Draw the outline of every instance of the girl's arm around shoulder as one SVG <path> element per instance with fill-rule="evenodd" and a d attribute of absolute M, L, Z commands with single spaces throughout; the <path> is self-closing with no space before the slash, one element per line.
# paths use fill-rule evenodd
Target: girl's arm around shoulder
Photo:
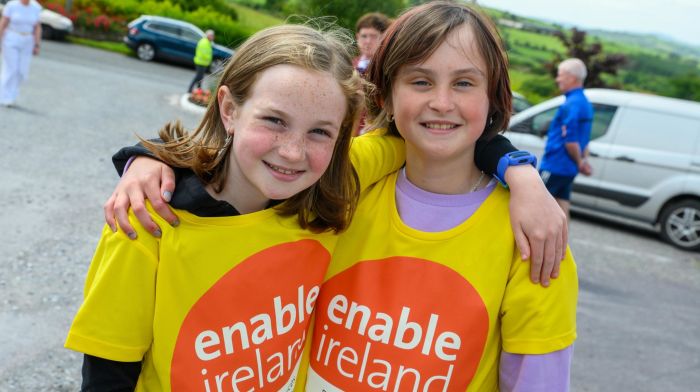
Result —
<path fill-rule="evenodd" d="M 564 256 L 568 240 L 568 226 L 566 216 L 544 185 L 536 169 L 530 165 L 511 166 L 506 170 L 505 177 L 508 182 L 511 195 L 510 202 L 510 210 L 511 224 L 517 245 L 524 259 L 530 261 L 530 278 L 533 283 L 540 283 L 544 286 L 548 286 L 551 278 L 557 278 L 559 274 L 559 265 Z"/>
<path fill-rule="evenodd" d="M 382 130 L 376 130 L 357 137 L 353 138 L 350 153 L 352 162 L 359 177 L 361 190 L 363 190 L 390 174 L 401 168 L 405 162 L 405 148 L 403 139 L 393 136 L 383 135 Z"/>
<path fill-rule="evenodd" d="M 511 223 L 518 247 L 524 259 L 530 261 L 532 283 L 540 283 L 544 286 L 549 285 L 550 278 L 556 278 L 558 274 L 558 266 L 564 254 L 564 248 L 568 239 L 568 230 L 565 215 L 546 189 L 535 168 L 529 165 L 508 166 L 502 175 L 511 190 Z M 480 170 L 491 175 L 496 174 L 499 161 L 507 154 L 517 150 L 508 139 L 499 134 L 488 140 L 482 139 L 478 140 L 475 149 L 475 163 Z"/>

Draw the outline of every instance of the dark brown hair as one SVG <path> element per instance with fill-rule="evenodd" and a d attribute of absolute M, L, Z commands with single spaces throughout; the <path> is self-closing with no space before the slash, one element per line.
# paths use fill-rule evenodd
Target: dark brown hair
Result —
<path fill-rule="evenodd" d="M 386 107 L 390 107 L 393 82 L 400 68 L 405 65 L 417 64 L 427 59 L 445 40 L 449 34 L 464 25 L 468 25 L 472 29 L 478 49 L 487 68 L 489 107 L 489 119 L 481 137 L 487 139 L 506 129 L 510 118 L 512 94 L 508 74 L 508 60 L 499 35 L 492 21 L 476 9 L 465 4 L 446 1 L 436 1 L 408 9 L 391 24 L 371 62 L 366 78 L 376 87 L 369 91 L 368 107 L 371 120 L 371 128 L 388 128 L 390 134 L 400 136 L 393 122 L 390 122 Z"/>
<path fill-rule="evenodd" d="M 228 86 L 236 104 L 241 106 L 249 96 L 259 74 L 269 68 L 281 64 L 295 65 L 305 69 L 330 73 L 338 81 L 346 100 L 345 114 L 328 169 L 315 184 L 291 197 L 275 208 L 283 216 L 298 215 L 300 225 L 317 233 L 331 229 L 337 232 L 346 228 L 355 210 L 359 194 L 359 181 L 349 158 L 349 151 L 352 133 L 358 120 L 358 114 L 363 107 L 363 80 L 351 65 L 352 37 L 345 31 L 333 28 L 322 31 L 304 25 L 282 25 L 269 28 L 256 33 L 240 46 L 225 68 L 217 87 Z M 179 123 L 168 124 L 158 133 L 165 143 L 161 144 L 146 143 L 147 147 L 159 158 L 171 166 L 189 168 L 204 182 L 219 192 L 226 183 L 231 144 L 226 142 L 227 133 L 221 119 L 219 105 L 214 101 L 209 104 L 203 119 L 197 129 L 189 135 Z"/>
<path fill-rule="evenodd" d="M 359 32 L 363 28 L 372 28 L 380 32 L 380 33 L 384 33 L 392 22 L 390 18 L 381 13 L 375 12 L 373 13 L 368 13 L 363 15 L 358 19 L 356 23 L 355 32 Z"/>

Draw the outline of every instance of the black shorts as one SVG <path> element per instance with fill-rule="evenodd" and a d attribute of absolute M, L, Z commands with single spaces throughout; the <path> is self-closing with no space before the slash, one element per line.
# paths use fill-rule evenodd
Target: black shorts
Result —
<path fill-rule="evenodd" d="M 569 201 L 575 176 L 564 176 L 553 174 L 551 172 L 540 170 L 540 174 L 546 187 L 552 196 L 555 198 Z"/>

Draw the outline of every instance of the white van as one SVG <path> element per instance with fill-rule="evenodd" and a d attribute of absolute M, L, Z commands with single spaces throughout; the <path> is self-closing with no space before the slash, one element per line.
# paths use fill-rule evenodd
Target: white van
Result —
<path fill-rule="evenodd" d="M 700 103 L 637 93 L 604 89 L 588 89 L 584 91 L 594 108 L 594 118 L 589 151 L 593 174 L 589 177 L 578 175 L 573 185 L 572 210 L 656 230 L 665 240 L 682 249 L 700 250 Z M 564 101 L 564 96 L 559 96 L 525 110 L 513 116 L 506 136 L 518 147 L 541 157 L 545 146 L 548 127 L 557 109 Z"/>

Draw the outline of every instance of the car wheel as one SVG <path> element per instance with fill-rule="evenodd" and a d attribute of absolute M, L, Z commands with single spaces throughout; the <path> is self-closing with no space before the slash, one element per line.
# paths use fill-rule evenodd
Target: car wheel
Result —
<path fill-rule="evenodd" d="M 136 53 L 138 58 L 143 61 L 152 61 L 155 57 L 155 49 L 153 45 L 149 43 L 143 42 L 145 43 L 141 43 L 137 46 Z"/>
<path fill-rule="evenodd" d="M 700 250 L 700 202 L 693 200 L 684 200 L 670 204 L 665 207 L 662 212 L 660 217 L 661 233 L 662 238 L 673 245 L 681 249 L 693 251 Z"/>

